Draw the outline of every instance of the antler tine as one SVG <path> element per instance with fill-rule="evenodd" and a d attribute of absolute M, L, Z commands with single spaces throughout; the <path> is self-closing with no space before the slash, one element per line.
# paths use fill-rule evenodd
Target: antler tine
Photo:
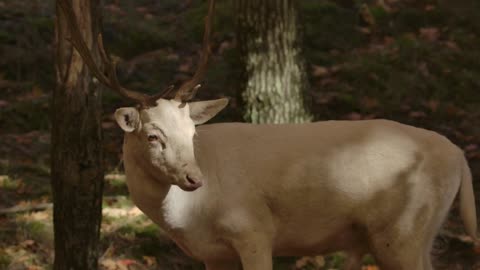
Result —
<path fill-rule="evenodd" d="M 117 92 L 123 97 L 141 104 L 143 106 L 147 106 L 152 103 L 148 95 L 133 91 L 125 88 L 121 86 L 116 75 L 116 63 L 108 58 L 103 45 L 103 40 L 101 34 L 99 34 L 97 41 L 99 52 L 108 75 L 108 77 L 103 73 L 95 62 L 91 53 L 87 45 L 80 32 L 74 11 L 69 0 L 61 0 L 57 2 L 65 15 L 65 18 L 69 26 L 71 34 L 71 40 L 72 44 L 78 52 L 87 66 L 88 66 L 93 75 L 104 85 Z"/>
<path fill-rule="evenodd" d="M 167 98 L 172 92 L 175 88 L 175 86 L 173 85 L 171 85 L 169 86 L 160 92 L 156 94 L 150 96 L 149 98 L 152 102 L 158 100 L 160 98 Z"/>
<path fill-rule="evenodd" d="M 209 56 L 211 52 L 210 44 L 211 32 L 213 17 L 213 13 L 215 5 L 215 0 L 209 0 L 208 5 L 208 13 L 205 19 L 205 27 L 203 39 L 203 46 L 200 60 L 195 73 L 191 79 L 182 84 L 175 95 L 175 99 L 182 102 L 185 102 L 193 98 L 197 91 L 201 86 L 200 82 L 206 74 L 206 69 L 208 62 Z"/>

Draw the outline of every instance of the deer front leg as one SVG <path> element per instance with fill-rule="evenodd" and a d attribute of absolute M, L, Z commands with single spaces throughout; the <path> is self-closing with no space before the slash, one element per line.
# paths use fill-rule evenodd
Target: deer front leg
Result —
<path fill-rule="evenodd" d="M 272 244 L 270 240 L 266 237 L 262 235 L 258 235 L 252 234 L 233 241 L 233 245 L 237 252 L 239 256 L 244 270 L 272 270 Z"/>

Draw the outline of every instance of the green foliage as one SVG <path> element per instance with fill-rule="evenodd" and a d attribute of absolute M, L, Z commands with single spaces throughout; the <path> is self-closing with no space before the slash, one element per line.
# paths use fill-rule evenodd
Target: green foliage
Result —
<path fill-rule="evenodd" d="M 31 238 L 37 239 L 45 232 L 46 226 L 43 221 L 30 220 L 28 221 L 26 221 L 23 225 L 23 230 L 29 234 Z"/>
<path fill-rule="evenodd" d="M 170 47 L 175 45 L 177 41 L 174 32 L 170 30 L 171 25 L 164 23 L 150 23 L 140 20 L 134 24 L 125 24 L 117 18 L 116 20 L 111 19 L 110 24 L 105 26 L 104 37 L 107 45 L 111 52 L 116 54 L 121 55 L 127 59 L 145 52 L 152 51 L 164 47 Z"/>
<path fill-rule="evenodd" d="M 355 28 L 359 21 L 359 17 L 355 10 L 341 7 L 333 2 L 322 0 L 320 1 L 301 1 L 300 10 L 301 18 L 304 20 L 305 42 L 307 50 L 311 50 L 327 52 L 332 49 L 339 50 L 349 50 L 366 41 L 366 38 Z"/>
<path fill-rule="evenodd" d="M 0 269 L 7 269 L 7 268 L 10 264 L 11 263 L 11 259 L 6 252 L 0 249 Z"/>
<path fill-rule="evenodd" d="M 186 44 L 197 43 L 202 40 L 204 29 L 204 20 L 207 13 L 207 1 L 192 1 L 191 5 L 185 12 L 185 14 L 181 15 L 183 19 L 179 27 L 184 31 L 185 35 L 184 37 Z M 215 38 L 223 39 L 227 36 L 229 36 L 234 28 L 234 18 L 233 1 L 217 1 L 215 7 L 214 22 L 213 29 L 215 29 Z"/>
<path fill-rule="evenodd" d="M 374 257 L 369 254 L 367 255 L 363 258 L 363 264 L 366 265 L 375 265 L 375 262 L 376 264 Z"/>
<path fill-rule="evenodd" d="M 342 253 L 334 253 L 327 257 L 326 263 L 325 266 L 326 269 L 341 269 L 344 263 L 346 258 L 344 254 Z"/>
<path fill-rule="evenodd" d="M 0 188 L 7 190 L 16 190 L 19 186 L 21 182 L 17 179 L 12 179 L 11 177 L 2 175 L 1 177 L 0 175 Z"/>
<path fill-rule="evenodd" d="M 331 78 L 321 79 L 322 86 L 313 88 L 322 93 L 333 93 L 336 97 L 331 105 L 335 111 L 323 107 L 313 108 L 320 119 L 335 118 L 353 111 L 364 113 L 372 113 L 372 108 L 363 108 L 361 103 L 362 97 L 373 97 L 380 101 L 374 112 L 390 118 L 398 117 L 400 104 L 409 104 L 412 108 L 419 107 L 426 100 L 435 100 L 457 104 L 463 107 L 472 108 L 480 102 L 478 93 L 480 70 L 479 39 L 478 17 L 473 18 L 466 9 L 461 9 L 467 16 L 458 16 L 459 9 L 447 8 L 433 1 L 422 1 L 418 3 L 399 3 L 395 11 L 388 11 L 374 2 L 363 1 L 357 2 L 357 7 L 346 8 L 333 1 L 305 1 L 302 11 L 306 16 L 307 39 L 306 55 L 309 62 L 326 67 L 338 67 L 338 71 Z M 356 8 L 366 2 L 375 22 L 374 27 L 369 27 L 370 33 L 361 33 L 360 27 L 365 27 Z M 440 108 L 436 113 L 438 119 L 445 116 Z M 320 12 L 327 9 L 326 15 Z"/>
<path fill-rule="evenodd" d="M 42 98 L 42 99 L 26 101 L 27 102 L 19 102 L 12 105 L 4 109 L 0 115 L 0 129 L 7 130 L 7 129 L 11 132 L 25 132 L 31 130 L 48 130 L 50 126 L 50 115 L 48 111 L 48 106 L 46 98 Z"/>

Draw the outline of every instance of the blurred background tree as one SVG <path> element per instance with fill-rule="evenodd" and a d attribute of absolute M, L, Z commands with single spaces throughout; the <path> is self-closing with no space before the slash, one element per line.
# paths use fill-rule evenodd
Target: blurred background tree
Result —
<path fill-rule="evenodd" d="M 241 59 L 242 78 L 240 83 L 245 103 L 245 120 L 254 123 L 298 123 L 311 121 L 313 117 L 310 113 L 305 101 L 305 97 L 308 92 L 309 85 L 303 52 L 303 41 L 301 33 L 297 7 L 298 1 L 292 0 L 267 0 L 263 1 L 249 0 L 236 0 L 237 27 L 236 31 Z"/>
<path fill-rule="evenodd" d="M 101 5 L 99 0 L 77 0 L 71 1 L 73 15 L 67 13 L 59 5 L 66 6 L 62 0 L 57 0 L 55 31 L 56 55 L 55 63 L 57 78 L 57 85 L 53 90 L 52 100 L 51 173 L 54 210 L 55 253 L 54 269 L 59 270 L 69 269 L 74 270 L 97 269 L 99 253 L 99 242 L 104 174 L 101 119 L 101 87 L 93 81 L 88 69 L 83 62 L 78 52 L 74 50 L 68 39 L 71 34 L 68 20 L 76 20 L 82 35 L 91 49 L 96 50 L 96 38 L 100 30 Z"/>

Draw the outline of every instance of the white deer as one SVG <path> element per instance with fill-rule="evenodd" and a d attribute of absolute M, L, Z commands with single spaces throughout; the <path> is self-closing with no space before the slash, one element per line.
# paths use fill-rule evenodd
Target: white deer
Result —
<path fill-rule="evenodd" d="M 345 269 L 360 269 L 362 255 L 371 252 L 382 269 L 431 270 L 430 253 L 433 241 L 458 191 L 460 195 L 460 212 L 469 235 L 476 239 L 477 222 L 471 174 L 463 152 L 443 136 L 433 132 L 385 120 L 355 121 L 330 121 L 304 124 L 260 125 L 229 123 L 195 126 L 206 122 L 227 105 L 227 99 L 193 102 L 186 102 L 192 97 L 205 70 L 209 52 L 208 44 L 213 1 L 209 1 L 209 15 L 206 21 L 204 48 L 199 67 L 192 79 L 182 85 L 173 99 L 159 98 L 163 95 L 148 96 L 121 87 L 116 78 L 114 64 L 109 61 L 99 37 L 99 51 L 108 74 L 104 75 L 95 64 L 81 36 L 72 34 L 72 42 L 98 80 L 141 106 L 121 108 L 114 113 L 117 123 L 125 131 L 123 153 L 128 189 L 135 204 L 170 236 L 185 253 L 205 263 L 207 270 L 222 270 L 237 269 L 241 265 L 244 270 L 272 270 L 272 256 L 312 255 L 344 250 L 350 255 Z M 59 1 L 65 12 L 69 11 L 68 1 Z M 76 27 L 74 16 L 70 26 Z"/>
<path fill-rule="evenodd" d="M 208 270 L 232 269 L 239 258 L 245 270 L 272 269 L 271 255 L 309 255 L 344 250 L 351 254 L 348 269 L 360 269 L 360 258 L 368 251 L 373 254 L 382 269 L 431 269 L 430 254 L 432 243 L 459 189 L 460 191 L 460 210 L 470 237 L 476 236 L 476 217 L 471 175 L 462 151 L 448 140 L 434 132 L 384 120 L 358 121 L 330 121 L 307 124 L 275 125 L 258 125 L 235 123 L 204 125 L 195 129 L 195 125 L 206 121 L 226 105 L 225 99 L 190 103 L 185 106 L 174 100 L 159 99 L 156 106 L 148 109 L 120 108 L 115 114 L 118 123 L 125 131 L 123 151 L 128 188 L 135 204 L 156 223 L 189 255 L 206 263 Z"/>

